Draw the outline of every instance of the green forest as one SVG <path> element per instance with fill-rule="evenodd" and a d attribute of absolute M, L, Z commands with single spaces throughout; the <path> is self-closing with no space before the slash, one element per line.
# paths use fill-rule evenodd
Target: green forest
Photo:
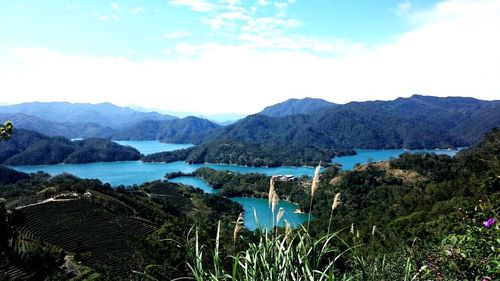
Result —
<path fill-rule="evenodd" d="M 185 161 L 190 164 L 209 163 L 216 163 L 233 164 L 258 167 L 261 166 L 273 167 L 282 166 L 314 166 L 319 164 L 319 162 L 330 163 L 332 158 L 345 155 L 352 155 L 356 153 L 353 149 L 326 149 L 311 145 L 302 145 L 298 146 L 290 145 L 273 145 L 257 144 L 232 140 L 222 140 L 207 143 L 186 149 L 167 152 L 161 152 L 148 155 L 141 159 L 145 162 L 164 162 Z"/>
<path fill-rule="evenodd" d="M 0 142 L 0 163 L 7 165 L 36 165 L 47 164 L 70 163 L 111 162 L 112 161 L 135 160 L 140 159 L 141 155 L 137 150 L 131 147 L 123 146 L 109 140 L 96 138 L 91 138 L 83 140 L 72 141 L 63 137 L 50 137 L 34 131 L 30 131 L 22 129 L 16 129 L 9 141 Z M 12 127 L 10 127 L 10 133 L 12 134 Z M 2 136 L 4 134 L 2 129 Z"/>

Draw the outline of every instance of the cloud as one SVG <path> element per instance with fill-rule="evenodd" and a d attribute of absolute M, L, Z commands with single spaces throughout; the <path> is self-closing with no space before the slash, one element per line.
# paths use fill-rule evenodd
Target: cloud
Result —
<path fill-rule="evenodd" d="M 269 1 L 267 0 L 258 0 L 257 3 L 259 6 L 265 6 L 269 5 Z"/>
<path fill-rule="evenodd" d="M 129 10 L 131 14 L 136 15 L 141 13 L 145 11 L 144 7 L 137 7 L 133 8 Z"/>
<path fill-rule="evenodd" d="M 271 42 L 277 37 L 282 37 L 284 32 L 301 26 L 302 22 L 294 18 L 286 17 L 287 8 L 295 1 L 276 1 L 271 3 L 266 1 L 260 1 L 256 3 L 249 9 L 238 1 L 231 1 L 231 2 L 219 5 L 216 12 L 205 21 L 211 28 L 216 33 L 224 32 L 237 38 L 244 37 L 249 34 L 255 38 L 259 36 L 261 40 Z M 266 9 L 266 16 L 256 16 L 259 9 Z"/>
<path fill-rule="evenodd" d="M 406 2 L 402 2 L 397 5 L 396 13 L 399 15 L 403 15 L 408 13 L 411 9 L 412 7 L 412 3 L 409 1 L 404 1 Z"/>
<path fill-rule="evenodd" d="M 119 18 L 119 16 L 115 14 L 110 14 L 112 15 L 105 15 L 99 16 L 99 20 L 103 21 L 118 20 Z"/>
<path fill-rule="evenodd" d="M 110 4 L 113 10 L 118 10 L 120 9 L 120 5 L 116 2 L 111 2 L 111 4 Z"/>
<path fill-rule="evenodd" d="M 176 30 L 171 32 L 165 33 L 164 32 L 163 37 L 171 39 L 177 39 L 189 37 L 193 34 L 192 33 L 188 31 L 184 30 Z"/>
<path fill-rule="evenodd" d="M 256 47 L 249 37 L 240 45 L 210 43 L 198 44 L 179 43 L 173 50 L 168 50 L 169 59 L 130 60 L 124 57 L 99 57 L 64 54 L 37 48 L 19 48 L 0 54 L 0 92 L 9 94 L 2 96 L 2 102 L 13 103 L 27 101 L 69 100 L 76 102 L 99 102 L 108 101 L 119 104 L 133 104 L 145 107 L 208 113 L 229 112 L 253 113 L 260 111 L 263 107 L 289 98 L 318 97 L 335 102 L 342 103 L 354 100 L 392 99 L 417 93 L 440 96 L 472 96 L 483 99 L 498 99 L 500 91 L 500 39 L 497 35 L 500 24 L 500 2 L 495 0 L 458 0 L 441 2 L 428 11 L 409 14 L 415 25 L 413 30 L 401 34 L 392 41 L 372 46 L 329 38 L 275 38 L 276 42 L 259 44 L 266 45 L 289 44 L 294 48 L 264 49 Z M 249 33 L 257 41 L 263 38 Z M 335 51 L 335 55 L 324 54 Z"/>
<path fill-rule="evenodd" d="M 194 11 L 201 12 L 207 12 L 211 11 L 215 9 L 216 5 L 204 0 L 170 0 L 169 4 L 179 6 L 185 6 L 189 8 Z"/>

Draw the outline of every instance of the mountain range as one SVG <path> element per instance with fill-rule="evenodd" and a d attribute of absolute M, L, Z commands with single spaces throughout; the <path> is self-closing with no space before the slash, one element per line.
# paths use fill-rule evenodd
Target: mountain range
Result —
<path fill-rule="evenodd" d="M 194 117 L 177 118 L 153 112 L 147 113 L 135 111 L 129 108 L 123 108 L 110 104 L 30 103 L 0 107 L 0 120 L 13 120 L 16 127 L 39 131 L 51 136 L 60 135 L 70 138 L 83 137 L 99 137 L 111 139 L 136 140 L 157 140 L 176 143 L 212 143 L 223 140 L 280 146 L 289 145 L 299 146 L 308 145 L 316 146 L 323 149 L 364 148 L 382 149 L 387 148 L 442 148 L 468 146 L 480 140 L 491 128 L 500 127 L 500 101 L 485 101 L 472 98 L 452 97 L 445 98 L 419 95 L 414 95 L 408 98 L 400 98 L 390 101 L 353 102 L 341 105 L 319 99 L 307 98 L 299 100 L 293 99 L 268 107 L 259 113 L 245 117 L 230 125 L 222 126 L 205 119 Z"/>
<path fill-rule="evenodd" d="M 178 118 L 176 117 L 155 112 L 140 112 L 127 107 L 120 107 L 110 103 L 89 104 L 87 103 L 51 102 L 30 102 L 13 105 L 0 106 L 0 113 L 20 113 L 37 117 L 48 121 L 62 123 L 93 123 L 98 124 L 104 127 L 119 128 L 124 127 L 136 122 L 146 120 L 170 120 Z"/>

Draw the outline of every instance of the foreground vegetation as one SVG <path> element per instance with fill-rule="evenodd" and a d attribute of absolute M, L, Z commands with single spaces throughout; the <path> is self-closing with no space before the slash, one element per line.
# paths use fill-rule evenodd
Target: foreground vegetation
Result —
<path fill-rule="evenodd" d="M 465 150 L 455 157 L 430 154 L 407 154 L 389 162 L 362 165 L 349 172 L 340 171 L 335 167 L 331 167 L 322 174 L 321 182 L 315 196 L 311 201 L 310 183 L 302 179 L 289 183 L 276 183 L 276 190 L 280 197 L 299 203 L 303 210 L 310 210 L 316 219 L 310 223 L 310 228 L 300 234 L 316 241 L 341 239 L 339 251 L 349 250 L 336 259 L 334 275 L 363 280 L 403 280 L 409 274 L 419 280 L 496 280 L 500 273 L 500 229 L 497 223 L 500 201 L 500 130 L 495 130 L 487 136 L 485 141 L 470 149 Z M 265 197 L 264 178 L 257 175 L 243 175 L 203 168 L 193 174 L 203 178 L 226 194 L 236 191 L 238 195 Z M 251 249 L 260 248 L 257 256 L 269 253 L 265 236 L 260 236 L 261 243 L 248 243 Z M 205 276 L 217 276 L 214 280 L 222 280 L 231 275 L 234 269 L 226 268 L 226 277 L 218 275 L 215 271 L 204 271 Z M 247 260 L 238 262 L 236 266 L 246 268 L 248 255 L 241 252 L 238 257 Z M 344 229 L 333 238 L 329 233 L 330 229 Z M 287 252 L 286 248 L 276 247 L 273 251 Z M 271 244 L 281 245 L 279 241 L 271 240 Z M 326 266 L 322 273 L 329 274 Z M 337 207 L 333 210 L 337 198 Z"/>

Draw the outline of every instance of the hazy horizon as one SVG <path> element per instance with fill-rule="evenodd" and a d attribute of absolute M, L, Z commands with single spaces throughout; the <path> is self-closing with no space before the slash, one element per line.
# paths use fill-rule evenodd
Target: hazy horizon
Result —
<path fill-rule="evenodd" d="M 109 101 L 97 102 L 72 102 L 67 100 L 51 101 L 26 101 L 18 103 L 7 103 L 0 101 L 0 106 L 6 106 L 27 103 L 48 103 L 52 102 L 57 103 L 61 102 L 62 103 L 66 102 L 74 104 L 97 104 L 110 103 L 116 106 L 127 108 L 142 112 L 157 112 L 163 114 L 172 115 L 181 118 L 189 116 L 203 117 L 220 122 L 229 121 L 245 117 L 249 115 L 258 113 L 267 107 L 271 106 L 293 99 L 299 99 L 299 100 L 308 98 L 317 99 L 322 99 L 328 102 L 334 103 L 334 102 L 326 99 L 308 96 L 305 97 L 291 98 L 271 104 L 266 105 L 258 111 L 249 113 L 233 112 L 215 112 L 211 113 L 191 111 L 180 111 L 158 108 L 149 108 L 131 104 L 120 105 Z M 393 99 L 388 99 L 384 100 L 380 99 L 367 99 L 359 102 L 380 101 L 392 101 Z M 442 98 L 476 98 L 471 96 L 445 96 Z M 478 100 L 492 101 L 499 100 L 499 99 L 480 99 Z M 357 102 L 359 101 L 350 101 L 343 103 L 336 103 L 341 105 L 353 102 Z M 434 97 L 436 96 L 420 94 L 413 94 L 416 95 Z M 398 98 L 408 98 L 414 95 L 404 97 L 395 97 Z"/>

